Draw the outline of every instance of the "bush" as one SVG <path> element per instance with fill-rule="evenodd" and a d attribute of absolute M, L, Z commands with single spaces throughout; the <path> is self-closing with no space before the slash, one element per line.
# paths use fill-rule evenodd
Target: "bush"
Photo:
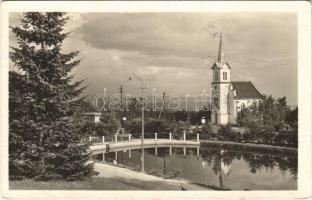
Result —
<path fill-rule="evenodd" d="M 218 131 L 218 139 L 223 140 L 231 140 L 232 136 L 233 138 L 233 133 L 231 129 L 231 125 L 227 124 L 229 125 L 221 126 L 220 129 Z"/>
<path fill-rule="evenodd" d="M 174 124 L 170 124 L 170 123 L 166 121 L 150 120 L 148 121 L 146 121 L 144 129 L 145 133 L 169 133 L 174 128 Z M 136 133 L 141 133 L 142 129 L 142 124 L 141 120 L 140 120 L 134 119 L 136 120 L 127 121 L 125 124 L 125 129 L 131 133 L 131 134 Z"/>
<path fill-rule="evenodd" d="M 83 136 L 111 136 L 115 134 L 117 130 L 117 126 L 116 128 L 115 124 L 109 125 L 110 124 L 98 123 L 88 122 L 81 126 L 81 132 Z"/>

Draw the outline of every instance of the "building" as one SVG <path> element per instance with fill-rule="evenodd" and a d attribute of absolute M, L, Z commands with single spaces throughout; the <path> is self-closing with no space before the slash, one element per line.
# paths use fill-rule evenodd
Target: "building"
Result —
<path fill-rule="evenodd" d="M 96 123 L 100 123 L 101 121 L 102 113 L 98 112 L 86 112 L 88 113 L 83 113 L 84 117 L 84 121 L 85 120 L 89 122 Z"/>
<path fill-rule="evenodd" d="M 211 68 L 213 72 L 212 90 L 211 95 L 212 103 L 211 122 L 214 124 L 220 124 L 224 125 L 229 123 L 234 124 L 236 123 L 237 115 L 238 112 L 245 107 L 251 106 L 254 103 L 259 103 L 263 97 L 251 82 L 249 81 L 244 82 L 240 81 L 231 81 L 231 67 L 229 63 L 225 61 L 222 39 L 222 32 L 220 36 L 220 41 L 217 60 Z"/>

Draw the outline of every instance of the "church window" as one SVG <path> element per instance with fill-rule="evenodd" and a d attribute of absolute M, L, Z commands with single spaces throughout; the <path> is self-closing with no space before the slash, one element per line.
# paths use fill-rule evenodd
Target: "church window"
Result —
<path fill-rule="evenodd" d="M 227 72 L 223 72 L 223 80 L 227 80 Z"/>
<path fill-rule="evenodd" d="M 219 79 L 219 73 L 217 72 L 215 72 L 215 78 L 214 76 L 215 81 L 218 81 Z"/>
<path fill-rule="evenodd" d="M 214 88 L 216 91 L 218 87 L 217 86 L 216 84 Z"/>

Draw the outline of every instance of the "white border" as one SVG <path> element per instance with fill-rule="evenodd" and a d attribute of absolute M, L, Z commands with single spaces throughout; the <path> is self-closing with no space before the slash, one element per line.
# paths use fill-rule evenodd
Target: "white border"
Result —
<path fill-rule="evenodd" d="M 1 166 L 1 193 L 4 198 L 26 199 L 66 199 L 70 198 L 79 199 L 185 199 L 234 199 L 249 198 L 260 199 L 267 198 L 284 199 L 305 198 L 311 195 L 311 190 L 312 170 L 311 163 L 312 159 L 311 138 L 311 101 L 312 97 L 311 82 L 311 6 L 309 2 L 289 1 L 275 1 L 265 2 L 261 1 L 251 2 L 218 1 L 204 2 L 203 1 L 183 2 L 172 1 L 168 2 L 159 1 L 153 2 L 140 1 L 124 2 L 120 1 L 104 2 L 68 2 L 57 1 L 53 2 L 48 1 L 42 2 L 23 2 L 14 1 L 10 2 L 2 2 L 1 9 L 1 33 L 0 37 L 1 41 L 0 74 L 0 89 L 1 93 L 0 104 L 1 108 L 0 112 L 1 142 L 0 152 Z M 76 12 L 293 12 L 297 13 L 298 19 L 298 88 L 299 126 L 299 145 L 298 191 L 228 191 L 224 192 L 212 191 L 173 191 L 171 192 L 165 191 L 60 191 L 56 190 L 52 191 L 41 191 L 35 190 L 31 191 L 13 190 L 8 190 L 8 91 L 8 51 L 8 16 L 10 12 L 23 12 L 26 11 L 53 11 Z"/>

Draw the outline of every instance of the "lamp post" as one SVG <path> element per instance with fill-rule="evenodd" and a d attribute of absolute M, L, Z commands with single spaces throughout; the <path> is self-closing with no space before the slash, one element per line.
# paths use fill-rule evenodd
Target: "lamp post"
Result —
<path fill-rule="evenodd" d="M 202 116 L 201 119 L 202 126 L 201 129 L 203 131 L 201 131 L 203 134 L 204 127 L 206 123 L 206 119 L 205 116 Z M 199 136 L 197 132 L 197 142 L 199 142 Z"/>
<path fill-rule="evenodd" d="M 204 125 L 206 122 L 206 120 L 204 116 L 201 118 L 201 123 Z"/>
<path fill-rule="evenodd" d="M 141 155 L 141 172 L 144 173 L 144 105 L 143 101 L 144 93 L 144 84 L 143 79 L 134 74 L 130 74 L 129 79 L 129 81 L 131 81 L 133 77 L 137 79 L 141 82 L 141 88 L 140 86 L 142 98 L 142 109 L 141 113 L 142 119 L 142 124 L 141 141 L 141 152 L 142 150 Z"/>
<path fill-rule="evenodd" d="M 122 118 L 123 122 L 123 128 L 125 128 L 125 122 L 127 118 L 125 117 Z"/>

